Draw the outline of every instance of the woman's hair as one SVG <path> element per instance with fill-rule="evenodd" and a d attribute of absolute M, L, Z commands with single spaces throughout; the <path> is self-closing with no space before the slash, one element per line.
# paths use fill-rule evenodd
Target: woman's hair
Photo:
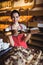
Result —
<path fill-rule="evenodd" d="M 17 10 L 13 10 L 11 13 L 11 19 L 14 13 L 18 13 L 19 17 L 20 15 L 20 14 Z"/>

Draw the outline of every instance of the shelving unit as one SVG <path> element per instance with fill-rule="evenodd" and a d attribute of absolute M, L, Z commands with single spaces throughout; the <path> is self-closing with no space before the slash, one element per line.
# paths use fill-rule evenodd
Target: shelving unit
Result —
<path fill-rule="evenodd" d="M 37 36 L 34 35 L 31 39 L 31 40 L 35 40 L 41 42 L 43 42 L 43 37 L 37 35 Z M 35 36 L 35 37 L 34 38 L 34 36 Z"/>
<path fill-rule="evenodd" d="M 43 49 L 43 32 L 39 32 L 41 33 L 34 34 L 32 35 L 30 40 L 31 40 L 30 44 L 29 45 L 38 47 Z"/>
<path fill-rule="evenodd" d="M 43 50 L 43 32 L 39 32 L 41 33 L 33 34 L 32 35 L 30 41 L 29 43 L 28 41 L 28 46 L 35 48 L 39 48 L 39 49 Z"/>

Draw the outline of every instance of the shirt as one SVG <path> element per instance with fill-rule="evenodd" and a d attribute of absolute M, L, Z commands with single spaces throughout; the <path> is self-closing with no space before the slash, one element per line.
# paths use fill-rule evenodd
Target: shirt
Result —
<path fill-rule="evenodd" d="M 28 28 L 23 24 L 20 24 L 18 22 L 14 27 L 15 29 L 17 24 L 18 31 L 19 30 L 24 31 Z M 12 30 L 12 26 L 10 26 L 6 28 L 5 31 L 7 31 Z"/>
<path fill-rule="evenodd" d="M 19 26 L 18 30 L 20 30 L 24 31 L 28 28 L 23 24 L 19 24 Z"/>

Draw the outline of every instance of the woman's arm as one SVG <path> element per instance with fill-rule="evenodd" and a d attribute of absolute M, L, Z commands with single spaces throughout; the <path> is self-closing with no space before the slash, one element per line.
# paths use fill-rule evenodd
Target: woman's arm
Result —
<path fill-rule="evenodd" d="M 31 33 L 27 34 L 27 35 L 24 40 L 26 43 L 29 39 L 30 41 L 31 35 Z"/>
<path fill-rule="evenodd" d="M 14 46 L 14 42 L 12 36 L 10 36 L 12 35 L 8 36 L 10 43 L 11 46 Z"/>
<path fill-rule="evenodd" d="M 24 40 L 26 43 L 29 39 L 30 41 L 30 39 L 32 35 L 32 34 L 36 34 L 40 32 L 39 31 L 35 31 L 33 32 L 32 30 L 31 32 L 27 34 L 26 38 Z"/>

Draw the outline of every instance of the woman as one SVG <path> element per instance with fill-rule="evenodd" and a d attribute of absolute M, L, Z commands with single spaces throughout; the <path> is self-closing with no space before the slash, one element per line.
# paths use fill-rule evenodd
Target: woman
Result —
<path fill-rule="evenodd" d="M 30 32 L 26 37 L 22 32 L 22 34 L 18 34 L 18 30 L 20 30 L 24 31 L 26 28 L 26 26 L 18 23 L 20 16 L 19 12 L 16 10 L 15 10 L 11 12 L 11 18 L 14 23 L 10 28 L 13 30 L 13 35 L 9 35 L 8 38 L 9 36 L 10 44 L 13 46 L 17 46 L 15 47 L 21 46 L 25 48 L 28 48 L 27 44 L 25 43 L 29 40 L 31 36 Z"/>

